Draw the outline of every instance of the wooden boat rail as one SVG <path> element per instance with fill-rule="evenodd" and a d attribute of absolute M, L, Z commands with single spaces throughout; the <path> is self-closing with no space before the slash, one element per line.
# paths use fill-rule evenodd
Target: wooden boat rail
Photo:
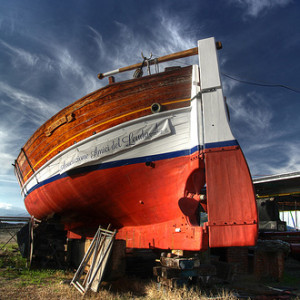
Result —
<path fill-rule="evenodd" d="M 16 159 L 14 164 L 12 164 L 14 167 L 15 173 L 19 182 L 20 186 L 23 186 L 24 182 L 24 180 L 22 174 L 20 170 L 19 165 Z"/>
<path fill-rule="evenodd" d="M 35 171 L 31 163 L 30 162 L 30 161 L 27 156 L 25 151 L 24 148 L 21 148 L 21 152 L 23 153 L 25 157 L 27 162 L 29 165 L 31 169 L 33 174 L 35 173 Z"/>
<path fill-rule="evenodd" d="M 65 142 L 56 141 L 57 145 L 64 146 L 61 150 L 60 147 L 54 147 L 57 151 L 52 156 L 49 152 L 41 158 L 39 154 L 33 155 L 32 151 L 36 151 L 41 152 L 41 147 L 36 143 L 36 139 L 41 138 L 43 136 L 50 137 L 54 131 L 59 130 L 64 125 L 76 120 L 74 113 L 87 105 L 100 100 L 95 96 L 98 91 L 95 91 L 65 108 L 65 109 L 58 113 L 42 126 L 40 128 L 28 141 L 24 147 L 26 147 L 26 152 L 34 143 L 36 148 L 30 151 L 29 154 L 31 162 L 23 148 L 18 158 L 17 159 L 19 163 L 18 170 L 23 180 L 21 181 L 26 181 L 30 175 L 35 173 L 34 168 L 38 168 L 46 162 L 46 156 L 49 159 L 62 150 L 71 145 Z M 142 62 L 115 70 L 104 73 L 99 73 L 97 78 L 101 79 L 107 76 L 143 67 L 146 59 L 148 65 L 156 64 L 191 56 L 198 54 L 198 47 L 197 47 L 152 59 L 148 59 L 144 57 L 144 61 Z M 115 86 L 116 90 L 120 83 L 114 83 L 114 80 L 110 80 L 110 85 L 100 90 L 102 91 L 109 90 Z M 90 127 L 91 125 L 86 127 L 89 129 L 85 131 L 93 130 L 102 124 Z M 221 42 L 216 42 L 216 49 L 222 49 L 222 45 Z M 23 165 L 23 160 L 21 154 L 23 154 L 27 163 L 29 168 Z M 88 137 L 83 133 L 79 133 L 82 135 L 82 139 Z M 173 103 L 175 103 L 170 101 L 162 104 L 166 105 Z M 43 152 L 43 154 L 47 152 L 46 148 Z M 111 126 L 117 125 L 118 123 L 114 124 L 111 124 Z M 138 117 L 144 116 L 141 113 Z M 126 80 L 123 84 L 127 84 Z M 106 95 L 109 99 L 110 95 Z M 102 128 L 101 131 L 107 128 Z M 137 110 L 140 112 L 144 110 Z M 124 119 L 123 122 L 128 120 Z M 124 117 L 124 115 L 118 118 Z M 116 118 L 112 119 L 116 121 Z M 95 132 L 91 133 L 95 135 Z M 67 140 L 73 140 L 73 138 Z M 61 114 L 63 111 L 64 115 Z M 51 147 L 47 141 L 48 145 Z"/>
<path fill-rule="evenodd" d="M 124 67 L 104 73 L 99 73 L 98 76 L 99 79 L 103 79 L 105 77 L 113 75 L 119 73 L 141 68 L 144 66 L 145 60 L 147 60 L 148 65 L 152 65 L 155 64 L 169 61 L 191 56 L 199 54 L 198 53 L 198 47 L 196 47 L 190 49 L 170 54 L 160 57 L 152 59 L 146 59 L 144 56 L 144 61 L 141 63 L 134 64 L 126 67 Z M 222 49 L 222 43 L 218 41 L 216 43 L 216 49 L 218 50 Z"/>
<path fill-rule="evenodd" d="M 114 83 L 103 89 L 97 91 L 82 98 L 64 109 L 49 120 L 37 130 L 25 145 L 18 158 L 19 170 L 22 176 L 24 182 L 44 164 L 49 160 L 60 152 L 78 142 L 95 134 L 127 121 L 135 119 L 152 114 L 151 107 L 152 103 L 158 103 L 162 106 L 163 110 L 171 110 L 188 106 L 190 105 L 191 72 L 191 67 L 186 67 L 180 69 L 141 78 L 137 80 L 129 80 L 125 82 Z M 155 85 L 157 93 L 149 95 L 149 91 Z M 173 93 L 175 85 L 178 93 Z M 167 80 L 162 85 L 162 79 Z M 67 120 L 69 115 L 73 116 Z"/>

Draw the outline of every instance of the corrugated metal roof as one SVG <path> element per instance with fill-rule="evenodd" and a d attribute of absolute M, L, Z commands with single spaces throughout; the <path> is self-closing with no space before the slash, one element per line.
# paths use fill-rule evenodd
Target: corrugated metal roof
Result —
<path fill-rule="evenodd" d="M 253 179 L 253 183 L 256 191 L 256 194 L 261 197 L 262 196 L 282 196 L 300 194 L 300 172 L 294 172 L 292 173 L 280 174 Z"/>

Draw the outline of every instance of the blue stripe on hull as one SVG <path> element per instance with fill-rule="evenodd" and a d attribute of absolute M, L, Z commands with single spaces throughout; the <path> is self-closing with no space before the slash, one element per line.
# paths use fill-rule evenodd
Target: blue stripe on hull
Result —
<path fill-rule="evenodd" d="M 135 158 L 130 159 L 113 161 L 113 162 L 102 163 L 95 165 L 83 167 L 79 167 L 68 171 L 64 173 L 56 175 L 52 177 L 41 182 L 30 189 L 27 193 L 27 195 L 34 191 L 36 189 L 44 185 L 63 178 L 74 175 L 90 172 L 98 170 L 107 169 L 127 165 L 141 163 L 156 161 L 190 155 L 195 152 L 200 150 L 200 146 L 196 146 L 191 149 L 184 150 L 155 155 Z"/>
<path fill-rule="evenodd" d="M 226 147 L 233 146 L 237 146 L 239 145 L 237 141 L 238 140 L 229 140 L 231 141 L 226 141 L 210 143 L 206 143 L 204 148 L 207 149 L 215 148 Z"/>
<path fill-rule="evenodd" d="M 178 151 L 161 154 L 154 155 L 135 158 L 130 159 L 113 161 L 113 162 L 102 163 L 95 165 L 83 167 L 79 167 L 68 171 L 64 173 L 56 175 L 52 177 L 41 182 L 33 187 L 28 191 L 26 195 L 30 194 L 32 192 L 36 189 L 44 185 L 69 176 L 90 172 L 98 170 L 107 169 L 127 165 L 141 163 L 156 161 L 178 157 L 190 155 L 199 150 L 203 148 L 200 146 L 196 146 L 191 149 L 189 149 Z M 229 141 L 205 144 L 205 149 L 211 148 L 215 148 L 238 145 L 237 140 Z"/>

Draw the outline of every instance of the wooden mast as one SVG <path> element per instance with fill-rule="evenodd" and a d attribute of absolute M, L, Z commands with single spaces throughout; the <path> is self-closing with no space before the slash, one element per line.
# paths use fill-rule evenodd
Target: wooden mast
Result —
<path fill-rule="evenodd" d="M 190 49 L 170 54 L 160 57 L 156 59 L 151 59 L 148 61 L 150 65 L 157 63 L 160 63 L 169 61 L 177 59 L 191 56 L 199 54 L 198 53 L 198 47 L 196 47 Z M 144 63 L 138 63 L 128 66 L 124 67 L 104 73 L 99 73 L 98 76 L 99 79 L 103 79 L 105 77 L 110 76 L 115 74 L 132 70 L 142 67 Z M 221 50 L 222 46 L 221 42 L 216 42 L 216 48 Z"/>

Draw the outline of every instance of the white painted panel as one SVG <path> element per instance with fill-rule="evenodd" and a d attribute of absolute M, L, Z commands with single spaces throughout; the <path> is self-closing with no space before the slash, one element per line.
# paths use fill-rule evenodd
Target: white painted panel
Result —
<path fill-rule="evenodd" d="M 203 130 L 202 107 L 201 103 L 200 84 L 200 78 L 199 69 L 198 65 L 194 65 L 192 71 L 192 80 L 191 103 L 191 107 L 192 107 L 190 120 L 191 132 L 190 148 L 192 148 L 196 145 L 203 145 Z"/>
<path fill-rule="evenodd" d="M 222 91 L 220 88 L 216 90 L 208 93 L 203 93 L 202 96 L 204 116 L 204 138 L 205 144 L 218 142 L 235 140 L 230 128 L 228 120 L 227 111 L 226 109 Z"/>
<path fill-rule="evenodd" d="M 29 179 L 24 187 L 23 191 L 29 190 L 37 184 L 35 177 L 41 182 L 61 173 L 60 170 L 61 160 L 76 149 L 80 152 L 80 148 L 85 149 L 89 149 L 95 142 L 97 139 L 101 144 L 105 141 L 110 141 L 115 137 L 121 136 L 127 132 L 131 132 L 139 128 L 141 128 L 146 124 L 150 124 L 167 119 L 170 121 L 171 134 L 163 135 L 156 139 L 129 149 L 101 158 L 100 160 L 92 161 L 81 166 L 87 166 L 127 159 L 149 156 L 191 149 L 190 148 L 190 123 L 191 107 L 186 108 L 153 115 L 141 118 L 140 119 L 121 124 L 84 140 L 58 154 L 42 167 Z"/>
<path fill-rule="evenodd" d="M 214 37 L 206 39 L 200 40 L 198 42 L 198 53 L 199 57 L 200 75 L 201 89 L 204 90 L 222 86 L 220 80 L 218 63 L 216 46 Z"/>
<path fill-rule="evenodd" d="M 141 123 L 140 126 L 132 130 L 128 130 L 120 135 L 113 135 L 111 134 L 109 138 L 104 138 L 100 137 L 92 140 L 88 143 L 83 144 L 71 150 L 67 153 L 59 158 L 59 164 L 60 174 L 70 170 L 94 161 L 98 161 L 100 162 L 105 161 L 107 157 L 111 157 L 122 152 L 132 152 L 130 148 L 135 148 L 165 136 L 172 134 L 171 127 L 171 123 L 169 117 L 149 124 L 146 122 Z"/>

